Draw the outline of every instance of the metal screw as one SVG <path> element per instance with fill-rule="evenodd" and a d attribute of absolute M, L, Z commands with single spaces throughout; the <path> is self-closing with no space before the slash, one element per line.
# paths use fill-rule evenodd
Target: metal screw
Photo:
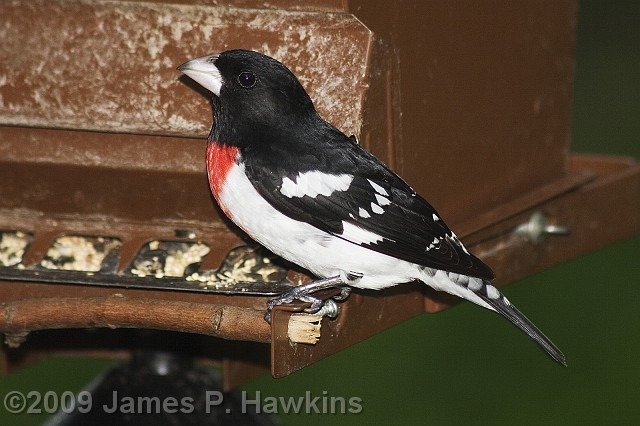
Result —
<path fill-rule="evenodd" d="M 322 307 L 318 311 L 314 313 L 314 315 L 323 316 L 327 316 L 333 319 L 337 317 L 339 313 L 339 308 L 336 302 L 332 299 L 327 299 L 324 303 Z"/>
<path fill-rule="evenodd" d="M 565 236 L 570 234 L 570 230 L 569 227 L 549 224 L 546 218 L 542 212 L 537 211 L 533 213 L 528 222 L 522 224 L 517 227 L 514 232 L 515 234 L 526 238 L 536 245 L 541 242 L 549 235 L 563 235 Z"/>

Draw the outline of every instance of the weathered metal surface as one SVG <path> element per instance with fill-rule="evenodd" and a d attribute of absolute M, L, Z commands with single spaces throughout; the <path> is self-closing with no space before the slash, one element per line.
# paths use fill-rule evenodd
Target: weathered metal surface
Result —
<path fill-rule="evenodd" d="M 555 265 L 640 232 L 640 167 L 634 160 L 597 156 L 575 155 L 570 158 L 570 170 L 577 175 L 593 175 L 592 179 L 579 186 L 529 206 L 526 210 L 467 236 L 477 254 L 493 268 L 497 275 L 496 284 L 500 287 L 551 267 Z M 528 221 L 534 212 L 541 212 L 554 224 L 566 227 L 571 231 L 569 235 L 550 236 L 539 243 L 534 243 L 516 232 L 519 225 Z M 426 310 L 430 312 L 439 311 L 459 301 L 454 298 L 428 291 L 426 300 Z"/>
<path fill-rule="evenodd" d="M 488 2 L 474 0 L 390 2 L 383 0 L 349 0 L 349 10 L 379 37 L 396 47 L 399 53 L 402 123 L 402 148 L 398 155 L 396 167 L 413 187 L 435 206 L 448 223 L 466 222 L 485 211 L 512 200 L 538 186 L 551 183 L 564 175 L 567 169 L 574 61 L 576 0 L 521 2 L 499 0 Z"/>
<path fill-rule="evenodd" d="M 372 33 L 350 14 L 239 8 L 217 6 L 107 1 L 30 0 L 0 3 L 0 115 L 0 124 L 121 132 L 166 134 L 205 137 L 211 125 L 210 105 L 178 80 L 177 66 L 191 58 L 234 48 L 254 49 L 274 57 L 289 65 L 310 93 L 320 111 L 335 125 L 347 132 L 358 135 L 366 87 L 366 54 Z"/>
<path fill-rule="evenodd" d="M 270 9 L 293 10 L 312 11 L 335 12 L 343 12 L 347 10 L 347 0 L 307 0 L 303 1 L 297 0 L 262 0 L 258 1 L 254 0 L 150 0 L 151 2 L 158 3 L 183 4 L 198 5 L 232 7 L 258 9 Z M 138 1 L 136 0 L 123 0 L 126 1 Z"/>

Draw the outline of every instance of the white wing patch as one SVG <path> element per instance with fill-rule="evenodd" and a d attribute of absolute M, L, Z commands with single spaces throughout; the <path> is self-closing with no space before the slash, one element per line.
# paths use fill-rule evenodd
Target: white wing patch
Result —
<path fill-rule="evenodd" d="M 364 229 L 343 220 L 343 231 L 341 236 L 347 240 L 359 244 L 371 244 L 379 242 L 384 239 L 379 235 Z"/>
<path fill-rule="evenodd" d="M 387 191 L 381 186 L 373 181 L 369 179 L 367 179 L 370 184 L 377 193 L 381 195 L 387 196 L 389 195 Z"/>
<path fill-rule="evenodd" d="M 435 248 L 436 244 L 437 244 L 441 241 L 436 237 L 435 236 L 432 242 L 426 249 L 426 251 L 429 251 Z"/>
<path fill-rule="evenodd" d="M 360 217 L 365 218 L 370 218 L 371 216 L 366 210 L 360 207 L 358 213 Z"/>
<path fill-rule="evenodd" d="M 296 197 L 299 198 L 306 196 L 314 198 L 320 195 L 328 196 L 335 191 L 346 191 L 353 180 L 354 176 L 346 174 L 334 175 L 323 173 L 319 171 L 307 171 L 309 172 L 299 173 L 294 181 L 287 177 L 284 177 L 279 191 L 288 198 Z"/>
<path fill-rule="evenodd" d="M 452 230 L 451 233 L 450 238 L 458 245 L 459 245 L 466 254 L 470 254 L 469 252 L 456 235 Z"/>
<path fill-rule="evenodd" d="M 391 204 L 391 201 L 387 198 L 377 193 L 376 192 L 375 196 L 377 203 L 381 206 L 387 205 Z"/>
<path fill-rule="evenodd" d="M 370 205 L 373 212 L 377 214 L 380 214 L 384 213 L 384 210 L 378 205 L 372 202 L 371 201 L 371 205 Z"/>

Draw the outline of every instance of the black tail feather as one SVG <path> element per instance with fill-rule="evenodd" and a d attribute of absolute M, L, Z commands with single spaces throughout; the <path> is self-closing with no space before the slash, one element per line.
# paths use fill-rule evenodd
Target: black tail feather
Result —
<path fill-rule="evenodd" d="M 501 294 L 497 297 L 493 298 L 488 296 L 486 290 L 487 286 L 491 286 L 491 282 L 484 281 L 483 290 L 475 293 L 500 314 L 510 321 L 514 325 L 529 336 L 551 359 L 566 367 L 567 366 L 565 357 L 561 350 L 547 337 L 524 315 Z"/>

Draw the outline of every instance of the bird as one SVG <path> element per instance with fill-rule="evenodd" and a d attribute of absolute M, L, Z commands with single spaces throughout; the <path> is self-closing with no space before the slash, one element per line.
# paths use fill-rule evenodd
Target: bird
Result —
<path fill-rule="evenodd" d="M 319 278 L 317 288 L 336 287 L 378 290 L 415 281 L 421 282 L 436 290 L 452 294 L 500 314 L 531 338 L 553 361 L 566 366 L 565 355 L 491 283 L 495 276 L 491 268 L 469 251 L 432 206 L 390 168 L 350 137 L 323 119 L 317 111 L 312 100 L 296 76 L 282 62 L 256 51 L 235 49 L 191 59 L 176 68 L 210 92 L 213 106 L 213 125 L 208 137 L 206 153 L 206 169 L 211 191 L 222 211 L 241 229 L 257 242 L 275 254 L 307 270 Z M 313 284 L 297 287 L 271 302 L 268 308 L 297 299 L 311 302 L 315 311 L 323 305 L 311 295 Z"/>

